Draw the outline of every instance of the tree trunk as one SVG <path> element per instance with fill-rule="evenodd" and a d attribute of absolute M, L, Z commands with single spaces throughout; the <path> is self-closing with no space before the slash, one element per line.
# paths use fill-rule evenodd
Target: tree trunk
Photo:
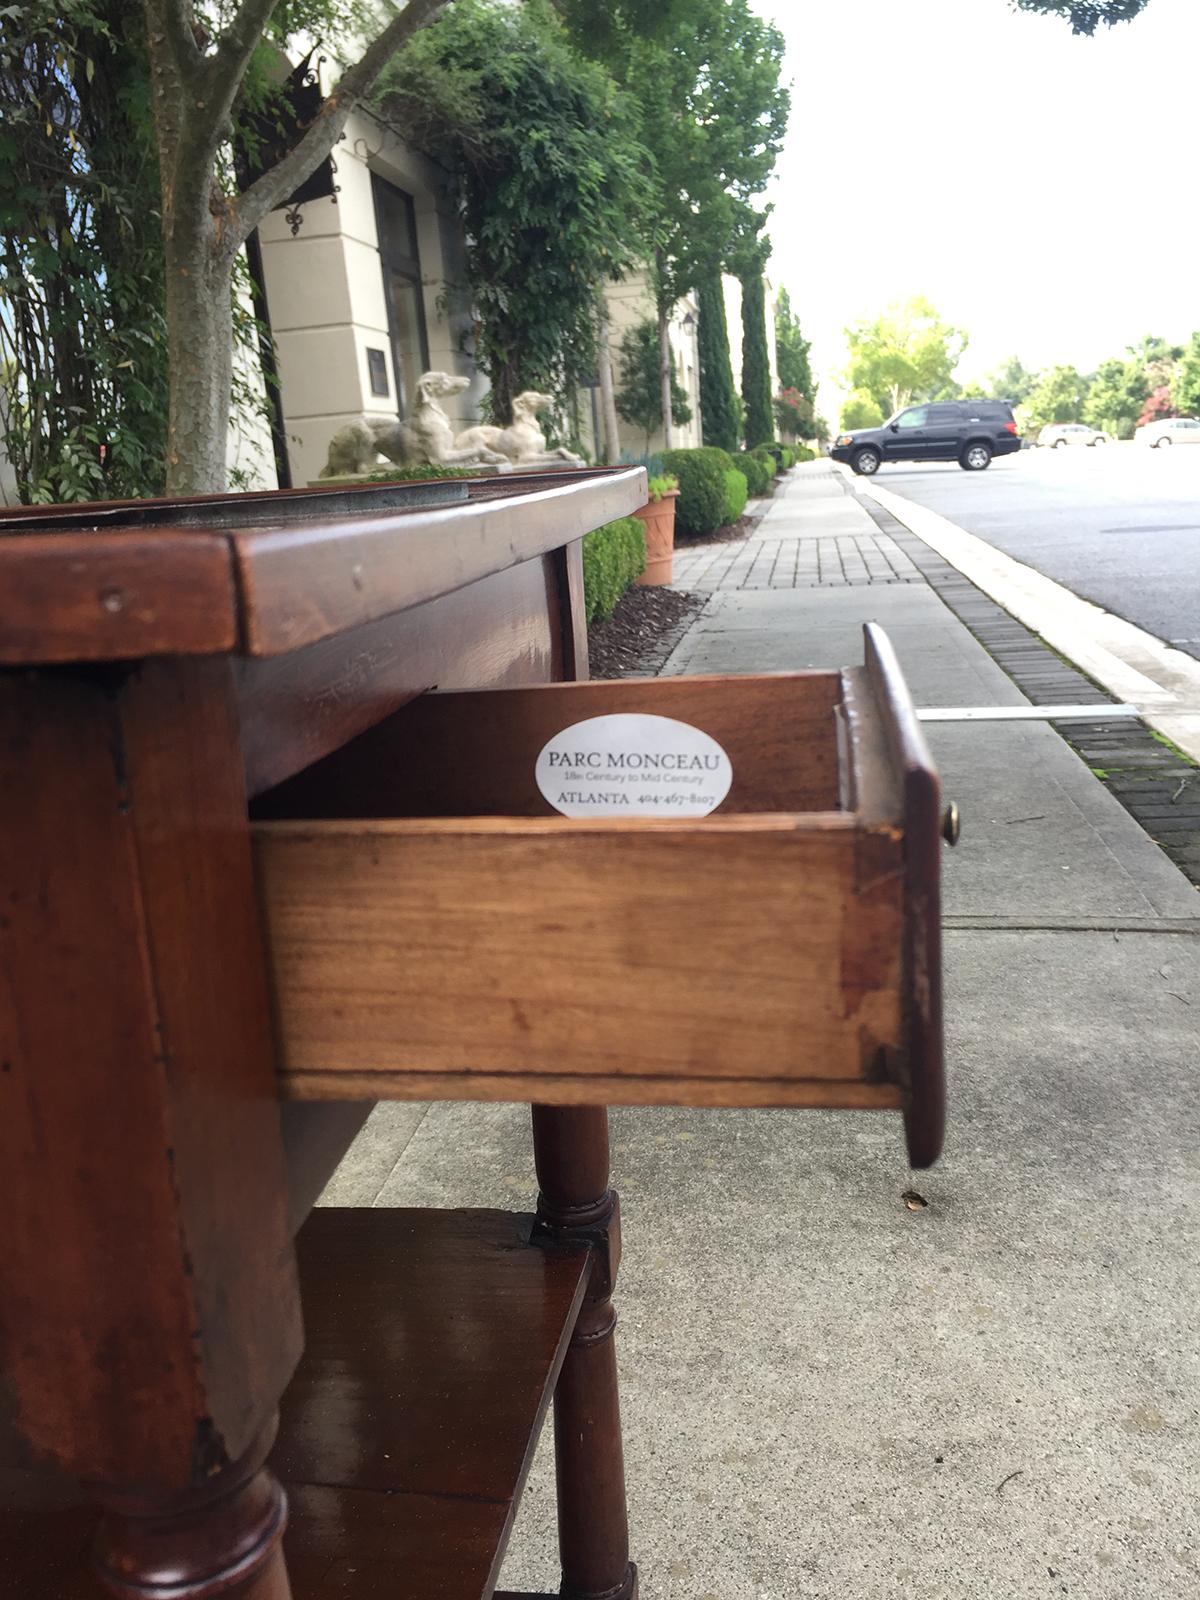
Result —
<path fill-rule="evenodd" d="M 614 465 L 619 461 L 620 451 L 619 427 L 615 401 L 615 389 L 610 340 L 610 320 L 606 303 L 601 295 L 598 305 L 597 362 L 603 439 L 601 453 L 605 464 Z"/>
<path fill-rule="evenodd" d="M 660 370 L 662 397 L 662 424 L 665 450 L 674 447 L 673 428 L 672 393 L 673 362 L 669 336 L 669 316 L 667 311 L 660 308 L 658 314 L 660 357 Z"/>
<path fill-rule="evenodd" d="M 166 319 L 170 358 L 166 489 L 170 496 L 224 491 L 227 480 L 227 440 L 231 401 L 232 365 L 231 310 L 233 256 L 205 230 L 195 233 L 179 228 L 166 233 Z"/>

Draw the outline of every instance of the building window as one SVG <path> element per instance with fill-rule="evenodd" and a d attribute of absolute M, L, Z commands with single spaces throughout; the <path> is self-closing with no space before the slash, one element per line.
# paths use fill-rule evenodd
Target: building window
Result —
<path fill-rule="evenodd" d="M 373 173 L 372 184 L 384 288 L 397 389 L 398 411 L 404 416 L 410 409 L 418 380 L 429 364 L 428 348 L 413 198 Z"/>

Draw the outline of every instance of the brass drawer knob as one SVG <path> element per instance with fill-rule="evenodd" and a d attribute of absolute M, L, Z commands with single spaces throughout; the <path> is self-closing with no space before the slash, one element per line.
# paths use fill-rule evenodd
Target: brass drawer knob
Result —
<path fill-rule="evenodd" d="M 960 834 L 960 814 L 959 809 L 955 803 L 951 802 L 945 810 L 942 821 L 942 838 L 952 847 L 957 844 Z"/>

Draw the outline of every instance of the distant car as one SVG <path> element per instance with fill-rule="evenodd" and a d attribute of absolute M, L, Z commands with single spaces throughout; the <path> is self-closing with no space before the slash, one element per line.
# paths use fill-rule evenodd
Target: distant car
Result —
<path fill-rule="evenodd" d="M 1135 430 L 1134 438 L 1136 442 L 1155 448 L 1171 447 L 1178 444 L 1200 444 L 1200 419 L 1176 417 L 1146 424 Z"/>
<path fill-rule="evenodd" d="M 1041 430 L 1038 441 L 1039 446 L 1057 449 L 1072 446 L 1084 446 L 1093 447 L 1111 442 L 1111 435 L 1080 423 L 1049 424 Z"/>
<path fill-rule="evenodd" d="M 1007 402 L 973 400 L 931 403 L 902 409 L 881 427 L 841 433 L 830 452 L 833 459 L 849 464 L 858 475 L 873 475 L 884 461 L 957 460 L 965 471 L 986 470 L 993 457 L 1019 451 L 1022 443 L 1011 407 Z"/>

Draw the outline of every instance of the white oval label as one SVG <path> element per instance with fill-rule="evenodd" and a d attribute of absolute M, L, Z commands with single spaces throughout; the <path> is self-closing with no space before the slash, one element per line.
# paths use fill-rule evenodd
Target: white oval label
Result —
<path fill-rule="evenodd" d="M 566 728 L 549 740 L 538 756 L 534 775 L 540 792 L 553 808 L 567 817 L 701 817 L 712 813 L 724 800 L 732 784 L 732 765 L 723 748 L 705 732 L 675 719 L 649 714 L 611 714 L 591 718 Z"/>

